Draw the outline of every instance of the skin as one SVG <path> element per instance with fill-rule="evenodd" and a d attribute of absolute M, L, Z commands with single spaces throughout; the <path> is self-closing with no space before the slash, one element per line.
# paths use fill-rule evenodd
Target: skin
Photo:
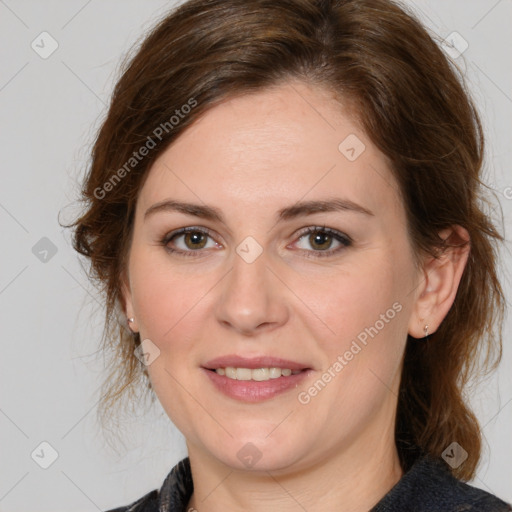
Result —
<path fill-rule="evenodd" d="M 166 412 L 186 438 L 195 487 L 189 506 L 199 511 L 242 510 L 318 510 L 367 511 L 377 503 L 403 475 L 394 441 L 394 421 L 402 360 L 408 334 L 422 339 L 425 325 L 434 333 L 451 306 L 468 256 L 466 248 L 448 250 L 440 259 L 425 258 L 416 266 L 406 228 L 406 216 L 387 160 L 329 91 L 297 81 L 290 81 L 260 92 L 231 99 L 209 110 L 164 151 L 150 169 L 138 199 L 127 273 L 123 283 L 127 317 L 135 317 L 130 327 L 157 346 L 160 354 L 148 367 L 152 387 Z M 244 403 L 222 395 L 210 382 L 200 367 L 210 359 L 229 354 L 253 356 L 269 355 L 306 363 L 311 372 L 297 388 L 260 403 Z M 397 302 L 402 308 L 307 405 L 299 402 L 298 393 L 308 390 L 366 328 L 372 326 Z M 320 212 L 276 222 L 276 212 L 301 200 L 325 200 L 344 197 L 371 211 L 372 215 L 351 211 Z M 160 211 L 145 218 L 145 213 L 153 204 L 171 199 L 219 208 L 225 222 L 207 220 L 175 211 Z M 184 235 L 169 241 L 169 247 L 195 253 L 190 257 L 166 251 L 162 238 L 186 225 L 211 229 L 212 236 L 200 250 Z M 301 229 L 323 225 L 351 237 L 352 244 L 346 247 L 334 239 L 319 248 L 312 236 L 300 234 Z M 355 134 L 367 149 L 352 163 L 337 148 L 349 134 Z M 263 251 L 251 264 L 237 254 L 236 247 L 250 235 Z M 262 458 L 250 469 L 236 455 L 249 441 L 259 449 Z M 463 229 L 455 227 L 440 234 L 444 237 L 467 237 Z M 321 250 L 341 250 L 322 258 Z"/>

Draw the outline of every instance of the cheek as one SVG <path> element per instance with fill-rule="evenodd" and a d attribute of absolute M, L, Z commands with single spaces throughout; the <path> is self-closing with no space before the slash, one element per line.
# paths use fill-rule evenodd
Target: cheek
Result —
<path fill-rule="evenodd" d="M 373 268 L 368 264 L 363 271 L 353 271 L 330 281 L 329 286 L 322 286 L 313 293 L 311 285 L 304 284 L 303 294 L 309 293 L 308 299 L 316 305 L 315 312 L 317 317 L 322 319 L 323 324 L 315 320 L 314 325 L 318 325 L 313 334 L 325 357 L 322 370 L 317 377 L 327 385 L 313 383 L 314 389 L 310 388 L 301 390 L 311 398 L 318 423 L 326 422 L 332 426 L 334 436 L 342 424 L 347 432 L 357 430 L 362 422 L 366 422 L 381 410 L 383 404 L 394 400 L 391 390 L 396 388 L 407 332 L 407 306 L 404 302 L 405 279 L 393 270 L 394 265 L 384 265 L 381 257 L 380 263 Z"/>
<path fill-rule="evenodd" d="M 379 258 L 369 254 L 360 257 L 356 265 L 347 266 L 347 271 L 331 272 L 328 279 L 320 277 L 315 281 L 310 278 L 295 282 L 294 289 L 298 295 L 309 308 L 310 326 L 314 326 L 318 339 L 322 340 L 329 352 L 347 349 L 351 341 L 359 338 L 362 342 L 370 329 L 373 334 L 376 328 L 380 333 L 386 331 L 392 334 L 391 327 L 397 327 L 400 315 L 397 310 L 403 310 L 403 290 L 406 286 L 405 279 L 399 275 L 390 257 L 382 253 Z"/>
<path fill-rule="evenodd" d="M 322 373 L 319 378 L 329 383 L 317 401 L 317 408 L 322 404 L 336 404 L 336 407 L 325 407 L 339 422 L 357 421 L 374 413 L 389 397 L 389 389 L 394 389 L 399 373 L 402 356 L 407 336 L 408 312 L 409 305 L 406 301 L 408 283 L 407 264 L 404 257 L 398 259 L 396 254 L 369 251 L 358 258 L 358 263 L 350 266 L 350 271 L 334 274 L 330 280 L 319 279 L 316 286 L 305 280 L 297 292 L 316 314 L 308 324 L 312 328 L 314 336 L 324 355 Z M 346 410 L 351 410 L 354 417 L 349 421 L 346 417 Z"/>
<path fill-rule="evenodd" d="M 141 251 L 133 255 L 130 271 L 130 277 L 134 307 L 142 336 L 152 339 L 158 344 L 162 344 L 178 328 L 189 321 L 190 314 L 200 302 L 206 291 L 212 287 L 206 274 L 200 276 L 182 273 L 179 269 L 172 268 L 165 255 L 155 254 L 148 251 Z"/>
<path fill-rule="evenodd" d="M 195 403 L 185 390 L 192 389 L 191 382 L 190 368 L 194 366 L 196 342 L 201 324 L 199 316 L 203 315 L 202 310 L 205 292 L 212 287 L 209 277 L 203 274 L 187 276 L 171 266 L 164 255 L 157 255 L 154 250 L 134 252 L 130 269 L 130 277 L 135 311 L 137 316 L 141 339 L 150 339 L 159 349 L 159 355 L 147 368 L 153 390 L 169 417 L 182 432 L 189 436 L 193 435 L 185 419 L 196 416 L 200 417 L 203 411 L 194 409 Z M 193 396 L 199 396 L 199 391 L 192 391 Z"/>

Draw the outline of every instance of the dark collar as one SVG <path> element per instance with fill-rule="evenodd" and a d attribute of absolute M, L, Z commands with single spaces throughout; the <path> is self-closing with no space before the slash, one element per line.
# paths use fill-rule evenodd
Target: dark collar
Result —
<path fill-rule="evenodd" d="M 503 512 L 512 510 L 509 505 L 483 490 L 473 487 L 455 478 L 452 474 L 443 460 L 429 455 L 425 455 L 418 458 L 412 466 L 389 492 L 372 508 L 370 512 L 463 512 Z"/>
<path fill-rule="evenodd" d="M 443 460 L 426 455 L 419 458 L 392 489 L 372 508 L 370 512 L 499 512 L 512 511 L 512 507 L 491 494 L 462 482 L 453 477 Z M 130 512 L 187 512 L 188 503 L 193 492 L 193 484 L 189 459 L 185 458 L 172 468 L 159 491 L 153 491 L 129 507 L 115 510 Z"/>
<path fill-rule="evenodd" d="M 193 484 L 190 465 L 189 458 L 187 457 L 174 466 L 169 474 L 166 478 L 159 492 L 159 505 L 158 512 L 186 512 L 189 500 L 193 492 Z"/>

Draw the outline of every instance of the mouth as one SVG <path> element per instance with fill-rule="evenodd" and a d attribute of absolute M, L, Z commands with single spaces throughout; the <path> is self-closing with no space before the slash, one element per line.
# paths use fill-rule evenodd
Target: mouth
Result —
<path fill-rule="evenodd" d="M 301 363 L 278 358 L 268 357 L 245 358 L 238 356 L 226 356 L 208 362 L 202 367 L 215 389 L 230 397 L 240 401 L 249 402 L 257 402 L 269 399 L 294 388 L 309 374 L 312 369 L 306 365 Z"/>

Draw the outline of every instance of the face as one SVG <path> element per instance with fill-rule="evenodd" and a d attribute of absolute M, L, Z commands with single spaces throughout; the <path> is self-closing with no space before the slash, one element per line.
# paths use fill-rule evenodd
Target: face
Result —
<path fill-rule="evenodd" d="M 201 453 L 233 468 L 253 467 L 264 470 L 300 469 L 348 450 L 374 451 L 382 440 L 392 435 L 402 357 L 416 294 L 417 273 L 407 232 L 404 209 L 387 162 L 354 120 L 327 91 L 298 82 L 288 82 L 264 91 L 232 99 L 210 110 L 175 141 L 152 166 L 138 198 L 125 292 L 127 312 L 150 353 L 148 370 L 153 388 L 167 414 L 186 437 L 190 453 Z"/>

